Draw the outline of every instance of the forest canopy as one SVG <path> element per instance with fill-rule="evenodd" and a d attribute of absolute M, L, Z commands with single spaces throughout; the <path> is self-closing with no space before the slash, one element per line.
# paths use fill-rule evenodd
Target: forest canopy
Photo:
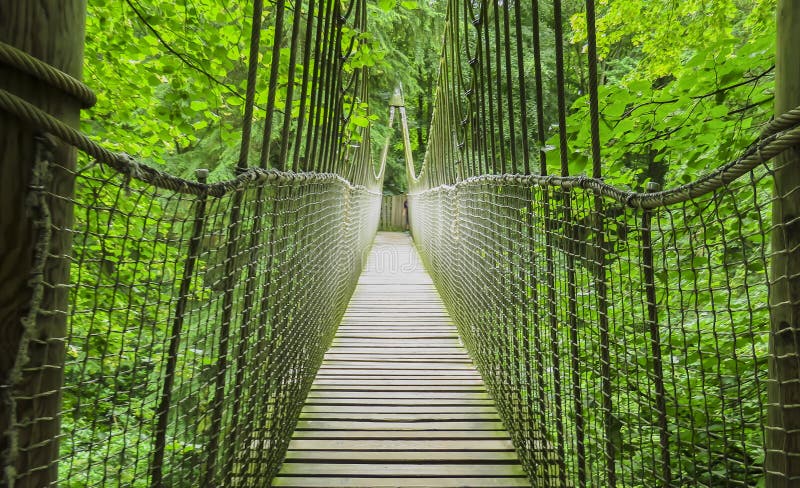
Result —
<path fill-rule="evenodd" d="M 606 0 L 598 2 L 598 45 L 603 148 L 606 173 L 612 182 L 641 188 L 646 181 L 684 180 L 735 156 L 757 134 L 757 125 L 770 111 L 773 87 L 775 0 L 652 1 Z M 236 161 L 245 87 L 250 4 L 246 0 L 175 2 L 159 0 L 98 1 L 88 5 L 85 81 L 98 92 L 99 104 L 84 116 L 84 129 L 114 149 L 123 150 L 185 177 L 201 166 L 212 170 L 212 180 L 228 178 Z M 370 95 L 350 123 L 372 125 L 374 160 L 387 134 L 387 102 L 396 86 L 403 86 L 412 135 L 411 140 L 417 166 L 422 162 L 437 80 L 446 2 L 439 0 L 403 1 L 383 0 L 369 4 L 367 32 L 358 33 L 358 49 L 344 69 L 367 67 L 370 71 Z M 583 1 L 565 1 L 566 80 L 569 114 L 570 163 L 575 175 L 585 171 L 589 152 L 585 14 Z M 541 2 L 545 118 L 551 162 L 557 161 L 554 37 L 551 5 Z M 401 140 L 395 130 L 385 186 L 386 192 L 401 193 L 406 189 Z M 268 60 L 275 36 L 273 24 L 264 22 L 261 61 Z M 288 73 L 283 69 L 277 92 L 276 111 L 283 118 Z M 262 117 L 267 95 L 264 76 L 257 87 L 256 122 Z M 531 94 L 534 64 L 532 51 L 526 48 L 523 62 Z M 532 45 L 532 23 L 523 23 L 523 43 Z M 285 31 L 280 35 L 282 63 L 289 57 Z M 250 153 L 258 154 L 260 143 L 258 135 Z M 297 117 L 297 96 L 290 116 Z M 299 83 L 301 74 L 298 70 L 293 83 Z M 278 123 L 272 137 L 279 137 Z"/>

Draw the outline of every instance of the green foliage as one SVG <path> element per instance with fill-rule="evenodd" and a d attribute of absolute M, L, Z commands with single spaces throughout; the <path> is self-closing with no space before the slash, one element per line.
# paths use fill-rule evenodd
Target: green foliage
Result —
<path fill-rule="evenodd" d="M 382 60 L 370 71 L 370 112 L 378 117 L 372 121 L 373 149 L 373 160 L 378 164 L 385 137 L 392 137 L 384 186 L 385 191 L 396 194 L 406 192 L 406 169 L 398 114 L 395 121 L 395 128 L 390 132 L 388 128 L 388 102 L 396 87 L 402 86 L 411 135 L 412 150 L 416 162 L 421 163 L 427 141 L 427 130 L 430 123 L 438 71 L 446 2 L 437 0 L 407 1 L 388 0 L 368 5 L 369 29 L 383 53 Z"/>
<path fill-rule="evenodd" d="M 243 67 L 247 54 L 246 48 L 249 20 L 245 20 L 246 1 L 228 2 L 224 5 L 210 0 L 179 4 L 155 0 L 122 2 L 103 0 L 88 5 L 85 80 L 98 94 L 98 104 L 84 115 L 83 129 L 111 148 L 134 154 L 158 164 L 171 155 L 188 151 L 213 132 L 223 134 L 224 142 L 230 144 L 238 140 L 234 130 L 242 116 Z"/>
<path fill-rule="evenodd" d="M 598 2 L 598 33 L 600 61 L 600 135 L 606 182 L 641 189 L 646 182 L 682 183 L 740 154 L 756 135 L 773 99 L 774 0 L 733 1 L 603 0 Z M 64 392 L 64 429 L 72 435 L 61 444 L 71 462 L 60 467 L 71 478 L 67 486 L 99 485 L 112 478 L 124 486 L 144 486 L 149 453 L 126 446 L 149 446 L 170 323 L 157 318 L 170 316 L 178 267 L 141 264 L 182 262 L 188 231 L 185 223 L 168 220 L 179 206 L 185 216 L 193 211 L 186 203 L 140 192 L 131 199 L 120 186 L 106 185 L 103 173 L 95 167 L 77 189 L 77 200 L 97 203 L 97 208 L 76 211 L 75 281 L 84 285 L 73 294 L 71 336 L 86 339 L 69 345 L 65 384 L 76 385 Z M 245 86 L 250 4 L 246 0 L 175 2 L 160 0 L 90 1 L 87 32 L 85 80 L 98 92 L 99 104 L 86 113 L 83 129 L 110 148 L 128 152 L 187 178 L 199 167 L 212 169 L 211 180 L 230 179 L 237 158 Z M 721 486 L 724 472 L 717 459 L 754 466 L 761 462 L 761 385 L 735 381 L 745 371 L 763 371 L 767 337 L 753 333 L 749 325 L 768 322 L 767 309 L 751 306 L 767 300 L 762 278 L 765 247 L 760 209 L 750 209 L 739 219 L 721 219 L 707 226 L 701 242 L 685 228 L 702 217 L 702 207 L 678 216 L 660 215 L 661 230 L 670 238 L 656 244 L 664 254 L 672 247 L 695 250 L 687 267 L 674 260 L 657 274 L 665 359 L 683 365 L 667 401 L 674 424 L 670 442 L 685 462 L 673 467 L 687 476 L 679 486 Z M 379 0 L 368 4 L 368 31 L 344 27 L 340 47 L 352 49 L 342 68 L 348 76 L 371 70 L 369 96 L 346 95 L 352 109 L 344 129 L 348 142 L 361 143 L 361 130 L 369 128 L 375 162 L 386 138 L 392 137 L 385 188 L 398 194 L 406 189 L 402 139 L 386 125 L 387 101 L 398 84 L 402 84 L 410 118 L 414 158 L 421 163 L 438 71 L 445 1 Z M 168 456 L 190 469 L 197 469 L 195 452 L 205 439 L 212 392 L 207 385 L 214 372 L 211 338 L 189 337 L 194 347 L 184 352 L 175 402 L 181 405 L 175 429 L 183 434 L 168 446 Z M 570 22 L 567 35 L 568 157 L 572 174 L 590 173 L 590 139 L 585 56 L 586 29 L 582 2 L 564 2 Z M 619 380 L 615 394 L 624 475 L 632 479 L 650 465 L 649 454 L 635 447 L 656 442 L 658 431 L 650 393 Z M 615 328 L 616 370 L 623 374 L 652 366 L 641 316 L 631 317 L 612 306 L 612 323 L 639 325 Z M 545 122 L 550 172 L 559 173 L 559 143 L 555 129 L 555 71 L 552 11 L 544 6 L 542 31 Z M 282 117 L 301 117 L 297 92 L 288 108 L 286 88 L 314 66 L 299 67 L 289 80 L 287 47 L 281 48 L 273 142 L 278 141 Z M 633 289 L 642 289 L 636 251 L 626 260 L 611 260 Z M 264 23 L 261 74 L 269 71 L 269 53 L 277 39 L 273 27 Z M 199 305 L 214 295 L 213 283 L 193 283 L 192 300 Z M 523 65 L 528 85 L 517 88 L 533 93 L 533 53 L 526 47 Z M 733 420 L 713 416 L 735 397 L 741 417 Z M 734 199 L 715 203 L 719 215 L 741 215 Z M 263 122 L 255 123 L 251 163 L 260 151 Z M 581 262 L 580 287 L 591 288 L 591 266 Z M 257 107 L 266 106 L 266 76 L 259 77 Z M 738 432 L 745 452 L 725 441 L 726 431 Z M 596 319 L 580 324 L 587 336 L 597 337 Z M 586 347 L 580 359 L 591 365 L 600 351 Z M 594 296 L 585 295 L 579 305 L 591 318 Z M 213 257 L 206 256 L 198 265 L 222 274 Z M 762 183 L 742 200 L 752 201 L 769 191 Z M 596 370 L 582 379 L 587 390 L 596 389 Z M 727 320 L 703 311 L 722 307 L 729 307 Z M 530 22 L 523 22 L 524 46 L 532 44 Z M 730 233 L 747 237 L 734 245 L 723 240 Z M 751 486 L 760 481 L 759 473 L 742 473 Z M 91 456 L 104 448 L 104 470 Z M 636 215 L 616 229 L 637 227 Z M 562 351 L 570 347 L 566 332 L 558 343 Z M 662 290 L 691 290 L 688 298 Z M 682 230 L 672 228 L 674 218 L 684 219 Z M 591 416 L 588 423 L 598 429 L 603 420 Z M 681 328 L 669 328 L 670 319 L 680 319 Z M 191 319 L 202 324 L 206 310 Z M 613 295 L 612 303 L 632 299 Z M 132 423 L 149 427 L 129 430 Z"/>
<path fill-rule="evenodd" d="M 774 1 L 745 3 L 722 0 L 713 2 L 713 6 L 700 2 L 627 2 L 602 1 L 598 21 L 598 47 L 601 64 L 599 102 L 601 112 L 600 135 L 605 177 L 610 183 L 641 188 L 646 181 L 686 183 L 700 174 L 736 157 L 758 134 L 758 123 L 768 118 L 773 94 L 774 24 L 768 12 L 774 12 Z M 572 174 L 590 173 L 590 143 L 588 94 L 572 103 L 568 121 L 569 161 Z M 573 43 L 585 43 L 585 17 L 582 12 L 572 15 Z M 554 133 L 547 142 L 554 150 L 549 158 L 554 171 L 558 171 L 559 141 Z"/>

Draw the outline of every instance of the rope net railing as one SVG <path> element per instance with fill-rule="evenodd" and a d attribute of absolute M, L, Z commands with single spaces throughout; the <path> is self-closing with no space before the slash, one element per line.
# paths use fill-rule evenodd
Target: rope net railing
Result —
<path fill-rule="evenodd" d="M 74 271 L 70 285 L 68 336 L 62 339 L 66 357 L 62 395 L 59 479 L 64 486 L 149 485 L 159 480 L 165 486 L 252 486 L 270 478 L 278 467 L 308 389 L 352 293 L 363 258 L 376 229 L 379 195 L 336 178 L 288 175 L 273 182 L 250 185 L 219 198 L 195 197 L 132 182 L 127 187 L 119 174 L 80 176 L 73 206 L 75 210 L 74 250 L 70 260 Z"/>
<path fill-rule="evenodd" d="M 366 70 L 346 65 L 354 46 L 338 42 L 344 29 L 357 33 L 366 29 L 366 3 L 314 1 L 272 4 L 267 16 L 261 1 L 254 2 L 243 132 L 236 178 L 228 181 L 207 182 L 208 170 L 199 170 L 193 182 L 105 148 L 13 92 L 0 88 L 0 121 L 37 149 L 22 219 L 30 219 L 35 247 L 29 285 L 33 293 L 19 326 L 19 338 L 3 366 L 0 419 L 3 486 L 266 486 L 279 467 L 307 393 L 354 288 L 380 219 L 382 168 L 376 174 L 371 157 L 368 130 L 348 123 L 367 95 Z M 69 94 L 87 92 L 80 82 L 1 42 L 0 61 Z M 249 167 L 258 65 L 269 71 L 258 168 Z M 291 108 L 293 95 L 299 112 L 291 117 L 275 109 L 278 73 L 295 73 L 279 101 Z M 261 30 L 281 33 L 286 39 L 271 39 L 271 55 L 259 60 Z M 69 164 L 67 145 L 82 150 L 77 166 Z M 282 43 L 288 43 L 293 55 L 280 57 Z"/>
<path fill-rule="evenodd" d="M 407 150 L 411 228 L 417 247 L 490 390 L 534 487 L 611 486 L 793 486 L 798 482 L 795 410 L 798 361 L 793 297 L 785 288 L 795 274 L 788 262 L 795 247 L 792 210 L 774 210 L 797 193 L 789 149 L 800 143 L 796 108 L 759 129 L 752 119 L 767 120 L 760 97 L 772 94 L 774 57 L 747 44 L 775 47 L 771 39 L 740 40 L 737 48 L 752 53 L 749 67 L 735 78 L 704 84 L 708 73 L 726 73 L 733 57 L 693 59 L 697 84 L 688 87 L 671 77 L 645 83 L 608 86 L 613 59 L 598 57 L 595 3 L 460 1 L 450 1 L 434 112 L 426 156 L 418 176 Z M 577 54 L 566 52 L 566 30 L 585 42 Z M 700 140 L 704 130 L 718 131 L 713 141 Z M 600 2 L 599 14 L 607 14 L 614 2 Z M 569 93 L 578 84 L 582 94 Z"/>
<path fill-rule="evenodd" d="M 478 180 L 410 196 L 414 237 L 465 342 L 489 386 L 536 486 L 754 486 L 763 473 L 769 311 L 767 302 L 765 222 L 761 216 L 771 203 L 769 173 L 762 167 L 738 182 L 698 199 L 656 210 L 632 209 L 610 199 L 602 199 L 604 211 L 597 211 L 594 193 L 580 189 L 568 191 L 523 182 Z M 602 222 L 603 244 L 596 242 L 601 230 L 597 222 Z M 744 225 L 739 219 L 750 216 L 755 221 Z"/>

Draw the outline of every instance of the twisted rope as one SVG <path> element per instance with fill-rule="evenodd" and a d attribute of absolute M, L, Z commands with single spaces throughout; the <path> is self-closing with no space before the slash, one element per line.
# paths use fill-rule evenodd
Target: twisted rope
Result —
<path fill-rule="evenodd" d="M 15 461 L 20 451 L 19 438 L 19 420 L 17 416 L 17 404 L 13 389 L 23 378 L 23 371 L 30 358 L 28 352 L 30 343 L 37 337 L 37 319 L 41 312 L 45 286 L 44 275 L 50 250 L 51 230 L 51 216 L 44 190 L 49 176 L 49 163 L 52 159 L 53 141 L 45 137 L 37 138 L 36 154 L 30 186 L 31 191 L 25 203 L 32 216 L 33 227 L 38 235 L 35 241 L 35 251 L 28 284 L 32 293 L 27 312 L 21 319 L 22 332 L 14 364 L 7 377 L 0 379 L 0 403 L 4 408 L 8 417 L 8 429 L 0 434 L 6 439 L 7 449 L 1 455 L 3 471 L 0 475 L 0 481 L 10 488 L 14 486 L 17 474 Z"/>
<path fill-rule="evenodd" d="M 416 195 L 428 192 L 451 191 L 461 187 L 473 186 L 488 183 L 533 185 L 543 187 L 556 187 L 564 189 L 581 188 L 612 199 L 629 207 L 651 209 L 682 203 L 712 192 L 723 187 L 790 148 L 800 144 L 800 106 L 778 117 L 767 125 L 760 138 L 749 146 L 740 157 L 689 183 L 670 189 L 658 192 L 644 193 L 630 191 L 607 184 L 601 179 L 582 176 L 553 176 L 512 174 L 475 176 L 453 185 L 442 185 L 431 189 L 408 193 Z"/>
<path fill-rule="evenodd" d="M 96 102 L 96 96 L 88 86 L 79 80 L 15 47 L 0 41 L 0 62 L 19 70 L 38 79 L 78 100 L 83 108 L 91 108 Z"/>
<path fill-rule="evenodd" d="M 763 137 L 767 137 L 789 128 L 800 125 L 800 107 L 797 107 L 789 111 L 776 117 L 766 125 L 761 135 Z"/>
<path fill-rule="evenodd" d="M 353 191 L 364 191 L 375 194 L 380 194 L 361 185 L 354 185 L 337 174 L 329 173 L 297 173 L 255 168 L 243 172 L 233 179 L 210 184 L 199 183 L 181 178 L 136 161 L 129 154 L 112 152 L 93 141 L 86 135 L 62 122 L 39 108 L 5 90 L 0 89 L 0 108 L 17 117 L 23 122 L 40 131 L 52 134 L 68 144 L 77 148 L 130 179 L 134 179 L 161 188 L 184 194 L 201 195 L 220 197 L 232 192 L 242 190 L 249 186 L 269 182 L 335 182 Z"/>

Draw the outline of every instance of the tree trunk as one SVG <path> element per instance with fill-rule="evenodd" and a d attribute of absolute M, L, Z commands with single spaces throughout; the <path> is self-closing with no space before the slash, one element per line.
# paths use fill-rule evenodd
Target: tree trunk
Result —
<path fill-rule="evenodd" d="M 794 147 L 775 159 L 772 242 L 770 289 L 771 328 L 770 335 L 767 435 L 767 448 L 765 464 L 768 488 L 800 487 L 800 147 Z M 776 98 L 775 111 L 780 114 L 800 105 L 800 27 L 800 4 L 795 0 L 779 0 L 777 15 Z"/>
<path fill-rule="evenodd" d="M 15 117 L 0 110 L 0 267 L 0 435 L 0 450 L 5 484 L 20 487 L 51 486 L 57 479 L 58 437 L 60 426 L 60 410 L 66 328 L 67 289 L 61 285 L 69 281 L 69 263 L 66 257 L 71 249 L 71 234 L 63 229 L 71 229 L 73 182 L 72 173 L 77 151 L 59 142 L 53 152 L 52 177 L 44 188 L 51 217 L 51 232 L 49 255 L 43 277 L 45 285 L 40 310 L 59 312 L 45 315 L 39 314 L 26 352 L 21 349 L 23 334 L 22 320 L 28 313 L 33 290 L 29 284 L 38 234 L 28 198 L 34 159 L 36 129 L 21 124 Z M 1 0 L 0 5 L 0 41 L 14 46 L 79 79 L 82 70 L 85 12 L 85 0 Z M 78 101 L 50 86 L 10 66 L 0 64 L 0 87 L 24 99 L 73 127 L 78 127 L 80 105 Z M 11 376 L 21 352 L 27 356 L 22 373 L 15 381 Z M 11 399 L 15 400 L 16 409 L 9 408 Z"/>

